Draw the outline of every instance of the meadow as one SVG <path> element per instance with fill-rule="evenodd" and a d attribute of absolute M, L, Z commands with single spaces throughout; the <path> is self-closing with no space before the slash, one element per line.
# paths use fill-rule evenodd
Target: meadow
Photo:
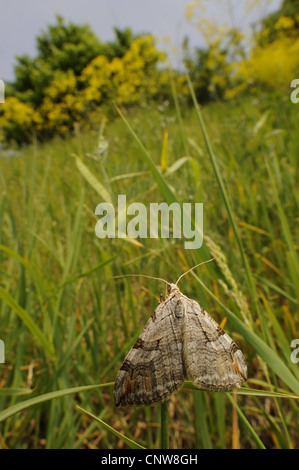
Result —
<path fill-rule="evenodd" d="M 42 144 L 36 143 L 8 155 L 2 149 L 0 161 L 0 223 L 1 229 L 0 338 L 5 342 L 5 363 L 0 365 L 0 448 L 125 448 L 129 447 L 212 448 L 295 448 L 299 446 L 298 402 L 299 392 L 299 364 L 291 361 L 291 341 L 298 337 L 299 268 L 298 249 L 299 160 L 298 105 L 292 103 L 287 95 L 261 95 L 257 97 L 245 97 L 233 102 L 214 102 L 202 108 L 184 105 L 175 94 L 174 103 L 146 104 L 140 108 L 125 109 L 113 120 L 103 121 L 98 131 L 80 131 L 79 125 L 75 136 Z M 223 393 L 194 390 L 189 382 L 163 406 L 115 408 L 112 395 L 113 383 L 122 361 L 165 292 L 165 286 L 157 281 L 141 278 L 113 279 L 120 275 L 137 273 L 160 277 L 172 282 L 191 267 L 212 257 L 216 259 L 184 277 L 180 284 L 181 291 L 201 304 L 236 342 L 245 355 L 248 365 L 248 381 L 237 393 Z M 95 234 L 97 203 L 111 201 L 116 207 L 118 194 L 126 194 L 128 202 L 204 202 L 204 244 L 199 250 L 185 250 L 184 239 L 98 239 Z"/>

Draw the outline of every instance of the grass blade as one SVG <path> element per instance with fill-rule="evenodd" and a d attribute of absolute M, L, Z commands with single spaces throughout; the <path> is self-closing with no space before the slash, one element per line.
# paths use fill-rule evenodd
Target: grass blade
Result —
<path fill-rule="evenodd" d="M 32 406 L 35 406 L 41 403 L 51 400 L 78 393 L 104 387 L 112 386 L 114 383 L 106 383 L 102 384 L 83 386 L 69 388 L 53 392 L 50 392 L 16 404 L 4 410 L 0 411 L 0 422 L 1 422 L 12 416 L 17 413 Z"/>
<path fill-rule="evenodd" d="M 298 303 L 297 299 L 296 299 L 288 294 L 288 293 L 277 286 L 271 282 L 255 274 L 252 275 L 258 280 L 263 283 L 267 286 L 286 298 L 292 302 L 296 304 Z"/>
<path fill-rule="evenodd" d="M 266 448 L 247 419 L 241 410 L 239 406 L 235 403 L 234 403 L 233 399 L 229 393 L 225 393 L 225 395 L 232 405 L 235 406 L 240 419 L 243 423 L 255 441 L 258 447 L 258 448 L 262 449 L 266 449 Z"/>
<path fill-rule="evenodd" d="M 212 449 L 212 444 L 209 433 L 209 429 L 207 420 L 206 407 L 204 401 L 204 391 L 198 390 L 199 393 L 194 394 L 195 419 L 195 426 L 196 440 L 201 442 L 204 449 Z M 196 442 L 197 447 L 199 446 L 199 442 Z"/>
<path fill-rule="evenodd" d="M 237 388 L 236 393 L 239 395 L 249 395 L 257 397 L 259 396 L 261 397 L 278 398 L 295 399 L 299 399 L 299 396 L 288 393 L 280 392 L 274 392 L 266 390 L 255 389 L 245 388 L 247 387 L 242 387 L 238 389 Z M 185 381 L 183 387 L 185 389 L 200 391 L 202 391 L 202 390 L 195 386 L 192 382 L 188 381 Z"/>
<path fill-rule="evenodd" d="M 178 202 L 177 198 L 156 166 L 148 152 L 142 143 L 121 111 L 118 107 L 116 107 L 118 112 L 129 130 L 135 139 L 139 146 L 142 151 L 143 158 L 146 162 L 152 173 L 157 183 L 159 188 L 164 196 L 168 204 L 174 202 Z"/>
<path fill-rule="evenodd" d="M 169 437 L 168 418 L 169 420 L 168 413 L 168 401 L 166 401 L 161 403 L 160 407 L 161 421 L 161 449 L 169 449 Z"/>
<path fill-rule="evenodd" d="M 165 200 L 168 204 L 179 203 L 179 201 L 164 177 L 159 170 L 152 159 L 150 155 L 142 143 L 121 111 L 118 107 L 116 107 L 118 112 L 132 135 L 138 144 L 142 152 L 142 156 L 152 173 L 155 179 L 159 189 Z M 194 222 L 190 220 L 190 214 L 188 214 L 188 211 L 183 208 L 183 218 L 185 218 L 186 226 L 195 226 Z M 207 259 L 211 257 L 205 244 L 204 243 L 201 247 L 201 251 L 202 259 Z M 201 228 L 196 225 L 195 228 L 198 233 L 200 240 L 202 236 Z"/>
<path fill-rule="evenodd" d="M 76 406 L 76 408 L 90 417 L 98 422 L 107 430 L 119 438 L 124 442 L 131 448 L 136 449 L 145 449 L 145 447 L 141 446 L 141 445 L 120 433 L 112 427 L 96 416 L 86 410 L 85 410 L 79 406 Z"/>
<path fill-rule="evenodd" d="M 0 388 L 0 395 L 8 396 L 10 395 L 19 396 L 31 394 L 33 390 L 32 389 L 18 388 L 16 389 L 12 388 L 8 388 L 4 387 L 6 388 Z"/>
<path fill-rule="evenodd" d="M 162 148 L 161 157 L 161 163 L 160 161 L 161 169 L 162 173 L 165 173 L 167 171 L 168 167 L 168 153 L 169 155 L 168 148 L 168 130 L 166 127 L 164 131 L 164 136 Z"/>
<path fill-rule="evenodd" d="M 252 331 L 232 312 L 223 304 L 219 300 L 204 284 L 193 272 L 193 275 L 201 285 L 209 294 L 222 308 L 225 312 L 228 318 L 243 337 L 263 359 L 268 365 L 295 394 L 299 396 L 299 382 L 280 358 L 257 334 Z"/>
<path fill-rule="evenodd" d="M 33 335 L 40 343 L 42 345 L 45 352 L 51 359 L 55 359 L 55 354 L 53 346 L 47 339 L 43 333 L 30 316 L 13 298 L 7 291 L 0 286 L 0 298 L 7 303 L 8 306 L 15 311 L 15 312 L 20 318 L 29 330 Z"/>
<path fill-rule="evenodd" d="M 93 188 L 102 198 L 104 202 L 112 203 L 112 199 L 110 194 L 104 186 L 93 174 L 89 169 L 82 161 L 79 157 L 76 156 L 76 165 L 81 174 L 86 180 Z"/>
<path fill-rule="evenodd" d="M 207 133 L 205 127 L 204 123 L 195 95 L 194 90 L 189 77 L 187 75 L 187 80 L 190 91 L 197 115 L 207 148 L 216 178 L 226 209 L 239 248 L 242 260 L 244 265 L 247 278 L 248 286 L 252 298 L 255 302 L 257 299 L 257 295 L 250 268 L 245 252 L 241 238 L 231 205 L 229 199 L 221 174 L 219 170 L 213 150 Z"/>

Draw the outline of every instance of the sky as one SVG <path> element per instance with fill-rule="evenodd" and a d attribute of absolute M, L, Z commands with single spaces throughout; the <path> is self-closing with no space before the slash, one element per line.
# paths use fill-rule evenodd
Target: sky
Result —
<path fill-rule="evenodd" d="M 186 6 L 192 0 L 53 0 L 49 2 L 40 0 L 0 0 L 0 78 L 11 82 L 14 78 L 15 56 L 27 54 L 32 57 L 36 56 L 35 37 L 50 24 L 55 24 L 55 14 L 63 16 L 67 22 L 71 21 L 78 24 L 89 24 L 94 32 L 102 42 L 110 41 L 115 38 L 113 30 L 114 26 L 123 29 L 129 26 L 134 33 L 144 32 L 154 34 L 158 39 L 157 45 L 168 52 L 171 46 L 179 48 L 185 36 L 188 36 L 190 45 L 202 46 L 201 38 L 196 28 L 188 23 L 185 17 Z M 206 15 L 220 22 L 229 17 L 231 23 L 244 29 L 263 15 L 278 9 L 282 0 L 263 0 L 257 1 L 258 7 L 249 14 L 245 9 L 246 0 L 209 0 Z M 173 66 L 177 66 L 180 60 L 179 55 L 172 55 Z M 166 37 L 171 40 L 166 47 Z M 230 16 L 227 7 L 231 3 Z"/>

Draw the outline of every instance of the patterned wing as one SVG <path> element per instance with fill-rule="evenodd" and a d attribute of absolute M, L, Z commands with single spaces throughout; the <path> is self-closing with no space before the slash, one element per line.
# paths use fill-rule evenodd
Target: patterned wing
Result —
<path fill-rule="evenodd" d="M 198 303 L 184 296 L 185 313 L 185 317 L 183 337 L 183 355 L 187 374 L 195 385 L 206 390 L 219 391 L 228 391 L 240 387 L 243 382 L 247 380 L 247 366 L 243 354 L 236 344 Z"/>
<path fill-rule="evenodd" d="M 129 404 L 144 405 L 150 405 L 167 399 L 171 394 L 182 386 L 184 381 L 184 370 L 182 354 L 183 345 L 182 342 L 182 325 L 183 319 L 178 302 L 181 300 L 171 294 L 165 301 L 159 305 L 152 316 L 146 324 L 140 336 L 132 348 L 127 355 L 117 375 L 114 387 L 114 399 L 116 406 Z"/>

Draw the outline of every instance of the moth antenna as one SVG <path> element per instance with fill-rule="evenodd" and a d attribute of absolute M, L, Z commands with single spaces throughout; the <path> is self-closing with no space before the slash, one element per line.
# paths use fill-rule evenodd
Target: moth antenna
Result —
<path fill-rule="evenodd" d="M 200 263 L 191 268 L 184 273 L 180 276 L 175 284 L 176 285 L 178 285 L 178 283 L 181 279 L 184 276 L 191 271 L 198 267 L 202 265 L 210 262 L 214 260 L 216 258 L 211 258 L 211 259 Z"/>
<path fill-rule="evenodd" d="M 161 278 L 149 276 L 150 275 L 136 274 L 126 274 L 128 275 L 123 275 L 111 277 L 114 279 L 122 278 L 127 277 L 142 277 L 161 281 L 167 284 L 168 285 L 170 285 L 171 284 L 167 281 Z"/>

